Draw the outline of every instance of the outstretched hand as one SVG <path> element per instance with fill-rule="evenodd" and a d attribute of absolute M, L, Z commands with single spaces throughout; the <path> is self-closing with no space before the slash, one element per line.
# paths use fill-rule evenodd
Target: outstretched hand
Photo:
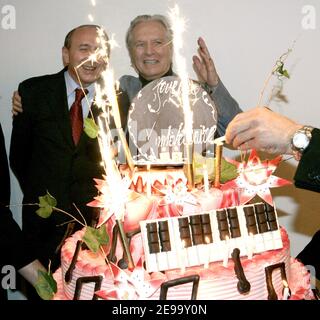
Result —
<path fill-rule="evenodd" d="M 198 55 L 200 56 L 194 55 L 193 58 L 193 68 L 196 74 L 197 74 L 198 80 L 202 83 L 206 83 L 211 86 L 215 86 L 218 84 L 219 78 L 213 61 L 211 57 L 205 42 L 203 38 L 199 36 L 198 43 Z"/>
<path fill-rule="evenodd" d="M 233 145 L 233 147 L 244 150 L 251 149 L 256 149 L 270 153 L 281 154 L 292 154 L 291 143 L 291 138 L 296 130 L 303 126 L 284 116 L 272 111 L 266 107 L 257 107 L 248 111 L 238 114 L 229 124 L 226 131 L 226 142 Z"/>

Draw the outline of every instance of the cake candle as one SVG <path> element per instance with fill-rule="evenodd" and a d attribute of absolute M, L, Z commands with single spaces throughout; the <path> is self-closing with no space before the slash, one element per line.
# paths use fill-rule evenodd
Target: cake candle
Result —
<path fill-rule="evenodd" d="M 203 171 L 204 187 L 205 194 L 208 198 L 209 194 L 209 181 L 208 174 L 207 165 L 205 164 L 203 164 Z"/>
<path fill-rule="evenodd" d="M 221 143 L 217 143 L 216 145 L 215 152 L 214 165 L 215 169 L 214 173 L 215 171 L 214 187 L 216 188 L 220 188 L 221 169 L 221 164 L 222 152 L 223 144 Z"/>
<path fill-rule="evenodd" d="M 151 183 L 151 173 L 150 171 L 151 167 L 150 163 L 148 163 L 147 168 L 147 183 L 146 181 L 147 187 L 147 197 L 150 198 L 152 194 Z"/>

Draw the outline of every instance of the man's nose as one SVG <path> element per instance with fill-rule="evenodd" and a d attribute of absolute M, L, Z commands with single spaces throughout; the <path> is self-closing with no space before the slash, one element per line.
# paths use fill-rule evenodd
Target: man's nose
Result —
<path fill-rule="evenodd" d="M 154 52 L 154 47 L 152 43 L 150 42 L 151 43 L 147 43 L 145 47 L 145 53 L 148 55 L 152 55 Z"/>

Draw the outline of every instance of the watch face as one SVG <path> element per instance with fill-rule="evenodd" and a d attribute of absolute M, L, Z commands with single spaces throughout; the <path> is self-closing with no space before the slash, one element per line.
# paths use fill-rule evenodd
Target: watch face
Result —
<path fill-rule="evenodd" d="M 309 142 L 309 138 L 304 133 L 300 132 L 299 132 L 295 134 L 292 141 L 294 146 L 299 149 L 304 149 L 308 146 Z"/>

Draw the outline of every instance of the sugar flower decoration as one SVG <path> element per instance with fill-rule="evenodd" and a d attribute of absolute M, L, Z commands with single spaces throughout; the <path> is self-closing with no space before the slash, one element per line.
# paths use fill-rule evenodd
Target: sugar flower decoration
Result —
<path fill-rule="evenodd" d="M 228 161 L 236 165 L 238 172 L 238 177 L 226 183 L 222 186 L 222 190 L 238 189 L 239 199 L 239 205 L 242 205 L 250 201 L 253 197 L 257 195 L 266 202 L 273 206 L 272 197 L 270 192 L 270 188 L 284 186 L 292 183 L 289 181 L 272 175 L 282 159 L 282 155 L 271 160 L 261 161 L 255 149 L 251 151 L 249 158 L 247 162 L 238 162 L 234 160 L 228 159 Z"/>

